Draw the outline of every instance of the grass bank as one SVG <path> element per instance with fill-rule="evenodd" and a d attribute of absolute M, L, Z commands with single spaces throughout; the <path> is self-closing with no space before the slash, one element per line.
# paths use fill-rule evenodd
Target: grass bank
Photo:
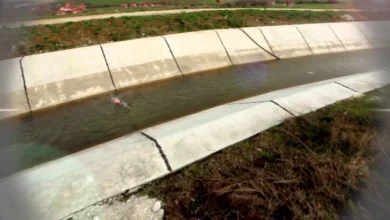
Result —
<path fill-rule="evenodd" d="M 120 5 L 123 1 L 115 5 L 106 6 L 100 2 L 101 7 L 97 2 L 91 3 L 93 6 L 87 9 L 88 10 L 81 14 L 75 14 L 65 15 L 59 16 L 62 17 L 72 17 L 92 15 L 110 14 L 121 13 L 126 13 L 146 11 L 160 11 L 164 10 L 185 9 L 217 8 L 246 8 L 250 9 L 257 8 L 264 8 L 295 9 L 293 8 L 300 9 L 353 9 L 350 5 L 342 4 L 328 4 L 324 3 L 308 4 L 299 4 L 292 6 L 285 6 L 284 4 L 280 4 L 265 6 L 246 6 L 238 5 L 227 2 L 223 4 L 217 4 L 213 1 L 206 1 L 201 4 L 181 3 L 184 5 L 180 5 L 157 7 L 148 7 L 126 8 L 120 7 Z M 25 18 L 17 18 L 20 20 L 43 19 L 47 19 L 60 18 L 56 15 L 53 15 L 54 12 L 50 13 L 44 13 L 41 15 L 30 15 Z"/>
<path fill-rule="evenodd" d="M 344 21 L 342 17 L 342 12 L 287 11 L 265 11 L 251 10 L 229 11 L 224 10 L 222 11 L 212 11 L 163 15 L 114 18 L 62 23 L 63 24 L 44 25 L 16 28 L 6 28 L 0 29 L 0 59 L 4 59 L 33 54 L 67 49 L 109 42 L 121 41 L 130 39 L 169 34 L 212 29 L 246 27 L 268 25 L 274 25 L 329 22 Z M 360 14 L 353 14 L 356 19 L 361 20 L 365 20 L 369 16 Z M 371 13 L 380 19 L 390 15 L 378 13 Z"/>
<path fill-rule="evenodd" d="M 382 92 L 376 91 L 366 96 L 345 101 L 310 114 L 289 120 L 280 125 L 229 148 L 168 177 L 154 182 L 147 186 L 138 193 L 160 199 L 165 203 L 165 219 L 336 219 L 340 218 L 353 219 L 376 219 L 390 215 L 390 186 L 388 169 L 390 162 L 387 158 L 385 167 L 382 163 L 382 173 L 375 173 L 373 167 L 384 158 L 389 149 L 385 150 L 377 146 L 380 135 L 384 130 L 380 115 L 371 110 L 381 105 L 376 98 Z M 375 206 L 375 213 L 368 208 Z M 389 87 L 381 91 L 390 92 Z"/>

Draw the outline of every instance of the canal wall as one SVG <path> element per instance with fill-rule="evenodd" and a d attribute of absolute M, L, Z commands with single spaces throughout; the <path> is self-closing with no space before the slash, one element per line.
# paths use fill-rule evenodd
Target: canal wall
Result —
<path fill-rule="evenodd" d="M 9 86 L 0 89 L 0 98 L 5 100 L 10 99 L 7 104 L 12 111 L 0 115 L 3 118 L 19 115 L 90 97 L 96 95 L 116 91 L 124 88 L 176 77 L 180 77 L 198 72 L 248 63 L 291 58 L 319 54 L 358 50 L 390 46 L 390 21 L 374 21 L 372 22 L 352 22 L 273 26 L 201 31 L 138 39 L 60 51 L 34 55 L 1 61 L 0 67 L 2 67 L 4 80 L 11 81 Z"/>
<path fill-rule="evenodd" d="M 32 220 L 53 219 L 61 219 L 88 206 L 128 190 L 132 189 L 169 174 L 241 141 L 279 124 L 287 119 L 304 114 L 345 99 L 358 96 L 365 92 L 382 87 L 390 83 L 388 76 L 389 72 L 368 72 L 280 90 L 219 106 L 130 134 L 65 157 L 25 170 L 0 181 L 0 219 L 28 219 Z M 15 207 L 26 212 L 12 212 Z"/>

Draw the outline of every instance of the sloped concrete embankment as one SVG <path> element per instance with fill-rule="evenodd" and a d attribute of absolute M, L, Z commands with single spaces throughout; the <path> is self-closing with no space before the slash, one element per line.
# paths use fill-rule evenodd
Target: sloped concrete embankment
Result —
<path fill-rule="evenodd" d="M 161 36 L 105 44 L 28 56 L 1 61 L 0 66 L 4 73 L 0 75 L 2 81 L 8 82 L 5 87 L 0 89 L 0 100 L 5 100 L 2 108 L 14 109 L 0 116 L 4 118 L 41 110 L 97 95 L 116 91 L 121 89 L 172 78 L 209 70 L 253 62 L 257 62 L 319 54 L 358 50 L 382 47 L 388 47 L 390 43 L 390 21 L 375 21 L 371 22 L 331 23 L 258 27 L 202 31 Z"/>
<path fill-rule="evenodd" d="M 388 76 L 390 72 L 368 72 L 281 90 L 223 105 L 143 130 L 99 145 L 72 155 L 26 170 L 0 181 L 0 218 L 5 219 L 61 219 L 90 205 L 128 190 L 133 189 L 151 181 L 169 174 L 238 142 L 243 140 L 281 123 L 288 118 L 301 115 L 310 112 L 341 100 L 360 95 L 365 92 L 382 87 L 390 83 Z M 24 211 L 12 212 L 16 208 Z"/>

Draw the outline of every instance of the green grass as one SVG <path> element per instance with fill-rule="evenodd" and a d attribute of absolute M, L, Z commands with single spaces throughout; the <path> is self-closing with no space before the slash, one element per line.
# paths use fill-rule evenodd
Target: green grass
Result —
<path fill-rule="evenodd" d="M 298 4 L 293 7 L 287 7 L 282 4 L 277 4 L 273 6 L 243 6 L 232 4 L 234 5 L 225 5 L 233 0 L 225 1 L 223 5 L 210 0 L 202 1 L 193 0 L 191 1 L 170 1 L 176 3 L 182 3 L 183 5 L 155 7 L 147 7 L 125 8 L 120 7 L 120 3 L 125 3 L 127 2 L 116 0 L 88 0 L 86 1 L 81 1 L 76 3 L 84 2 L 92 5 L 92 7 L 88 8 L 84 13 L 78 14 L 61 15 L 60 17 L 68 17 L 83 16 L 104 14 L 127 13 L 145 11 L 158 11 L 163 10 L 182 9 L 186 9 L 205 8 L 204 4 L 209 4 L 208 8 L 232 8 L 230 7 L 239 8 L 287 8 L 310 9 L 337 9 L 348 8 L 348 5 L 344 4 L 323 4 L 319 3 L 315 4 Z M 28 20 L 45 19 L 58 18 L 59 16 L 55 15 L 55 11 L 49 12 L 45 12 L 41 11 L 43 12 L 29 13 L 26 15 L 22 14 L 15 19 L 20 20 Z M 62 3 L 66 2 L 68 1 L 62 0 L 58 2 Z M 133 2 L 144 2 L 139 0 Z M 13 12 L 9 12 L 11 17 Z M 160 2 L 155 0 L 151 2 Z"/>
<path fill-rule="evenodd" d="M 45 25 L 8 29 L 3 29 L 0 32 L 0 50 L 3 50 L 2 56 L 12 57 L 73 48 L 83 46 L 92 45 L 114 41 L 114 42 L 138 38 L 185 32 L 216 29 L 246 27 L 268 25 L 277 25 L 297 23 L 310 23 L 342 21 L 340 12 L 286 11 L 263 11 L 246 9 L 248 10 L 232 11 L 223 10 L 219 11 L 211 11 L 165 15 L 143 16 L 136 16 L 104 19 L 90 20 L 78 22 L 69 22 L 61 24 Z M 12 53 L 9 52 L 14 45 L 14 49 Z"/>
<path fill-rule="evenodd" d="M 344 9 L 348 8 L 348 5 L 344 4 L 332 4 L 322 3 L 318 3 L 312 4 L 308 3 L 306 4 L 297 4 L 291 7 L 292 8 L 305 9 Z M 266 7 L 273 8 L 291 8 L 282 5 L 277 5 L 273 6 L 268 6 Z"/>
<path fill-rule="evenodd" d="M 134 2 L 135 3 L 144 3 L 148 2 L 155 3 L 160 3 L 164 2 L 174 4 L 180 3 L 183 4 L 202 4 L 206 3 L 209 4 L 213 4 L 217 2 L 214 0 L 144 0 L 131 0 L 133 1 L 115 0 L 79 0 L 74 2 L 78 3 L 82 3 L 81 2 L 86 4 L 97 5 L 110 4 L 110 5 L 126 3 Z M 59 3 L 68 2 L 65 0 L 58 0 Z"/>

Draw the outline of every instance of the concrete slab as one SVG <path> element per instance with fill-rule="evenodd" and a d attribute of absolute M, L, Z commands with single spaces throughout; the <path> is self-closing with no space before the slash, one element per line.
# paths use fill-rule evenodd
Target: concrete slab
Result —
<path fill-rule="evenodd" d="M 305 24 L 303 25 L 295 25 L 299 30 L 313 52 L 315 54 L 319 54 L 332 53 L 346 51 L 346 50 L 332 30 L 327 24 Z"/>
<path fill-rule="evenodd" d="M 361 73 L 325 80 L 307 84 L 296 86 L 275 91 L 244 99 L 230 103 L 232 105 L 239 105 L 249 103 L 261 102 L 265 102 L 276 99 L 291 95 L 297 93 L 305 91 L 321 86 L 331 83 L 336 82 L 355 90 L 360 93 L 367 92 L 385 85 L 390 84 L 390 73 L 386 71 L 378 71 L 372 72 Z"/>
<path fill-rule="evenodd" d="M 369 39 L 373 47 L 377 48 L 384 47 L 389 47 L 390 45 L 390 22 L 388 21 L 372 21 L 368 22 L 357 22 L 357 24 L 366 37 Z"/>
<path fill-rule="evenodd" d="M 363 33 L 359 28 L 356 23 L 330 23 L 328 24 L 330 27 L 338 37 L 346 49 L 349 51 L 359 50 L 372 48 L 372 45 Z"/>
<path fill-rule="evenodd" d="M 304 39 L 298 30 L 295 26 L 290 26 L 284 25 L 286 26 L 280 26 L 260 27 L 261 30 L 269 44 L 276 56 L 283 58 L 290 58 L 302 56 L 311 55 L 312 53 Z"/>
<path fill-rule="evenodd" d="M 274 101 L 284 108 L 286 109 L 296 116 L 302 115 L 316 110 L 339 101 L 355 96 L 357 93 L 336 83 L 329 83 L 327 84 L 310 89 L 287 96 L 280 98 L 275 99 Z"/>
<path fill-rule="evenodd" d="M 360 93 L 364 93 L 384 86 L 390 84 L 390 73 L 386 71 L 376 71 L 378 72 L 373 72 L 361 74 L 357 75 L 353 77 L 336 80 L 335 81 L 339 83 Z"/>
<path fill-rule="evenodd" d="M 7 219 L 59 219 L 94 203 L 150 181 L 168 173 L 165 165 L 154 142 L 139 134 L 132 134 L 108 142 L 87 150 L 44 164 L 9 177 L 0 183 L 0 217 Z M 23 213 L 19 210 L 27 210 Z"/>
<path fill-rule="evenodd" d="M 231 145 L 250 137 L 256 134 L 280 123 L 290 115 L 273 103 L 267 102 L 265 103 L 256 103 L 244 105 L 225 105 L 208 110 L 157 126 L 142 131 L 156 139 L 161 146 L 169 161 L 173 170 L 179 169 L 196 161 L 206 157 Z"/>
<path fill-rule="evenodd" d="M 77 213 L 72 214 L 71 218 L 66 218 L 61 220 L 72 220 L 70 219 L 79 220 L 144 220 L 162 220 L 164 213 L 163 206 L 163 202 L 158 200 L 154 198 L 150 198 L 146 196 L 137 196 L 133 195 L 124 202 L 122 198 L 118 197 L 112 198 L 110 202 L 105 202 L 102 204 L 98 204 L 88 207 Z"/>
<path fill-rule="evenodd" d="M 264 49 L 268 51 L 269 52 L 273 53 L 273 52 L 268 43 L 264 37 L 259 27 L 249 27 L 247 28 L 241 28 L 245 33 L 249 35 L 251 39 Z"/>
<path fill-rule="evenodd" d="M 20 58 L 14 58 L 0 61 L 0 81 L 2 84 L 0 87 L 0 109 L 5 109 L 10 111 L 4 111 L 0 112 L 0 120 L 5 118 L 10 117 L 29 112 L 29 108 L 27 103 L 27 99 L 25 93 L 23 81 L 22 73 L 19 62 Z"/>
<path fill-rule="evenodd" d="M 22 61 L 26 82 L 32 110 L 36 110 L 79 99 L 114 90 L 106 64 L 100 46 L 92 46 L 88 47 L 80 48 L 34 55 L 24 57 Z"/>
<path fill-rule="evenodd" d="M 221 30 L 216 30 L 218 33 L 225 47 L 228 52 L 233 64 L 240 64 L 251 63 L 276 59 L 270 55 L 253 42 L 244 32 L 239 29 L 223 29 Z M 261 34 L 259 30 L 257 31 Z"/>
<path fill-rule="evenodd" d="M 202 71 L 225 67 L 232 65 L 224 48 L 216 32 L 214 31 L 198 31 L 196 32 L 184 33 L 178 34 L 166 35 L 164 36 L 168 43 L 172 51 L 183 74 L 189 74 Z"/>
<path fill-rule="evenodd" d="M 181 74 L 165 41 L 162 37 L 152 37 L 105 44 L 102 45 L 102 46 L 117 89 L 119 89 L 170 78 L 180 76 Z"/>

